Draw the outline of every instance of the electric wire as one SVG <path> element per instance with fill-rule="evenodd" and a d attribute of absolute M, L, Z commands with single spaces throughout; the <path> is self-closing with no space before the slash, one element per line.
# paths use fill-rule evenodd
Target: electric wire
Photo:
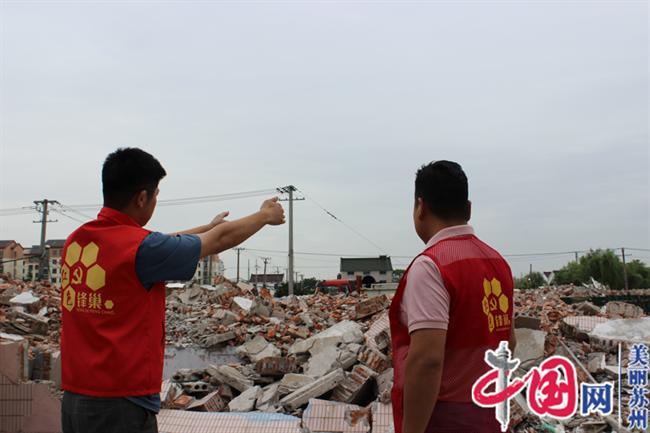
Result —
<path fill-rule="evenodd" d="M 329 216 L 363 239 L 378 249 L 380 252 L 385 253 L 385 249 L 359 231 L 354 228 L 345 222 L 328 210 L 326 208 L 309 196 L 302 190 L 296 188 L 296 190 L 301 192 L 301 193 L 306 199 L 310 201 L 322 210 L 325 214 Z"/>

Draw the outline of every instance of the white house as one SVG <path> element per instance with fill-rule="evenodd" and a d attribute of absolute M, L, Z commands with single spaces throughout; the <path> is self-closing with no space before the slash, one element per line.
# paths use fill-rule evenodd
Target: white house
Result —
<path fill-rule="evenodd" d="M 370 287 L 372 284 L 392 282 L 392 277 L 393 269 L 390 257 L 384 255 L 374 258 L 340 258 L 340 279 L 355 280 L 357 276 L 361 276 L 362 280 L 362 284 L 366 287 Z"/>

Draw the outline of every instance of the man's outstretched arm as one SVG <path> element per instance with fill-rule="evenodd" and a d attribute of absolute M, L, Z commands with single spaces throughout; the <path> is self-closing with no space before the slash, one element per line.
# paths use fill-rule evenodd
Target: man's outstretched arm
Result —
<path fill-rule="evenodd" d="M 207 231 L 198 235 L 201 241 L 201 248 L 200 257 L 219 253 L 234 247 L 240 244 L 257 232 L 266 225 L 279 225 L 285 222 L 283 207 L 278 202 L 278 198 L 275 197 L 264 202 L 258 212 L 234 221 L 228 221 L 221 223 Z"/>
<path fill-rule="evenodd" d="M 447 331 L 443 329 L 419 329 L 410 334 L 411 339 L 406 361 L 405 377 L 403 402 L 404 406 L 404 418 L 403 433 L 424 433 L 433 412 L 439 394 L 444 358 L 446 335 Z"/>
<path fill-rule="evenodd" d="M 170 233 L 170 235 L 174 235 L 193 234 L 197 235 L 208 231 L 218 225 L 225 222 L 225 218 L 229 215 L 229 211 L 219 213 L 217 216 L 216 215 L 210 223 L 193 228 L 173 233 Z"/>

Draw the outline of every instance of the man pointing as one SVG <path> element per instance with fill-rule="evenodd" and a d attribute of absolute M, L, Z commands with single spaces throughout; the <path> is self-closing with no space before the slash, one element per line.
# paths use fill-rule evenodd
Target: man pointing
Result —
<path fill-rule="evenodd" d="M 265 201 L 259 211 L 235 221 L 224 221 L 225 213 L 219 215 L 209 224 L 169 235 L 143 229 L 155 211 L 159 182 L 167 173 L 151 154 L 135 148 L 124 148 L 111 153 L 105 160 L 102 171 L 104 205 L 96 219 L 81 226 L 67 238 L 62 257 L 62 323 L 61 340 L 63 401 L 62 406 L 62 424 L 64 433 L 158 432 L 155 414 L 159 411 L 165 339 L 165 280 L 189 280 L 194 274 L 199 259 L 235 247 L 267 225 L 284 224 L 284 211 L 275 198 Z"/>

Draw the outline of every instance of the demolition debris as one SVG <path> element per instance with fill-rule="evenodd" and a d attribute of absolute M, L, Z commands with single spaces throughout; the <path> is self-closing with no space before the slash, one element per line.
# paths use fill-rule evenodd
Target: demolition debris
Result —
<path fill-rule="evenodd" d="M 323 294 L 274 298 L 268 290 L 224 280 L 216 286 L 169 286 L 167 296 L 167 346 L 233 353 L 236 362 L 206 365 L 198 369 L 179 369 L 163 381 L 161 395 L 163 409 L 158 418 L 160 431 L 172 433 L 186 431 L 193 426 L 227 431 L 232 422 L 251 427 L 262 420 L 278 431 L 372 432 L 389 432 L 392 427 L 390 392 L 392 385 L 391 350 L 388 315 L 389 297 L 358 294 L 332 296 Z M 617 382 L 617 348 L 620 343 L 625 351 L 634 342 L 650 343 L 650 320 L 639 306 L 614 300 L 600 307 L 591 302 L 611 295 L 650 296 L 650 291 L 613 292 L 596 282 L 588 286 L 547 287 L 515 292 L 515 325 L 518 344 L 514 356 L 522 360 L 520 375 L 553 354 L 561 354 L 576 362 L 580 381 Z M 0 285 L 0 348 L 3 352 L 0 373 L 2 381 L 11 374 L 15 387 L 45 382 L 55 392 L 59 385 L 58 345 L 60 322 L 60 298 L 58 286 L 7 280 Z M 625 431 L 612 417 L 574 417 L 565 421 L 541 420 L 531 414 L 523 398 L 512 401 L 512 429 L 516 432 L 556 431 L 573 432 Z M 6 357 L 4 351 L 16 351 L 19 344 L 25 357 Z M 632 391 L 624 382 L 621 387 L 625 399 Z"/>

